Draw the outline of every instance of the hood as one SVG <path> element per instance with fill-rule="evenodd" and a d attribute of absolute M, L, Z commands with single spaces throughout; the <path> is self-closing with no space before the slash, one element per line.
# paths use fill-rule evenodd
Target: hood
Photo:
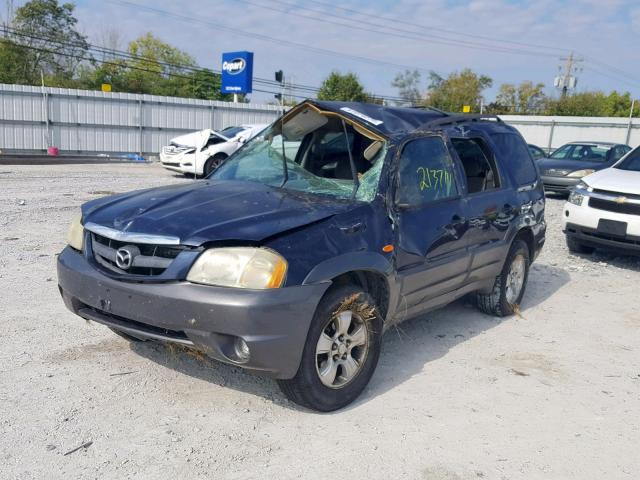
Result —
<path fill-rule="evenodd" d="M 606 168 L 583 178 L 583 181 L 593 188 L 623 193 L 640 195 L 640 172 L 625 170 L 617 168 Z"/>
<path fill-rule="evenodd" d="M 295 191 L 279 189 L 256 183 L 235 181 L 222 181 L 204 180 L 185 185 L 171 186 L 151 189 L 95 200 L 83 205 L 83 220 L 123 231 L 157 235 L 179 236 L 182 244 L 197 246 L 210 241 L 239 240 L 256 242 L 283 232 L 325 219 L 353 208 L 355 204 L 349 201 L 327 198 Z"/>
<path fill-rule="evenodd" d="M 180 146 L 191 147 L 198 149 L 202 148 L 206 143 L 213 132 L 211 129 L 206 129 L 184 135 L 171 139 L 171 143 L 175 144 Z"/>
<path fill-rule="evenodd" d="M 597 162 L 582 160 L 570 160 L 562 159 L 542 158 L 536 162 L 541 174 L 545 175 L 547 170 L 552 170 L 567 171 L 563 174 L 559 172 L 557 176 L 563 176 L 571 172 L 584 169 L 590 169 L 599 170 L 607 167 L 609 165 L 605 162 Z"/>

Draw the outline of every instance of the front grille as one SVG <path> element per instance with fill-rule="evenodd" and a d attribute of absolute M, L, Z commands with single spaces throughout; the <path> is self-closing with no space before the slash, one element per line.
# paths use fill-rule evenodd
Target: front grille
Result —
<path fill-rule="evenodd" d="M 613 200 L 607 200 L 599 198 L 590 197 L 589 202 L 589 207 L 601 210 L 624 214 L 636 215 L 640 215 L 640 204 L 628 203 L 618 203 L 612 199 Z"/>
<path fill-rule="evenodd" d="M 599 189 L 593 189 L 593 193 L 596 193 L 604 195 L 610 196 L 613 198 L 624 197 L 630 199 L 640 200 L 640 195 L 636 194 L 633 194 L 617 192 Z"/>
<path fill-rule="evenodd" d="M 110 239 L 106 237 L 92 233 L 91 235 L 93 255 L 97 263 L 109 271 L 125 275 L 133 275 L 154 276 L 161 275 L 171 264 L 176 257 L 183 251 L 190 247 L 131 243 L 124 242 Z M 116 260 L 118 250 L 125 247 L 133 254 L 130 268 L 125 269 L 119 267 Z"/>

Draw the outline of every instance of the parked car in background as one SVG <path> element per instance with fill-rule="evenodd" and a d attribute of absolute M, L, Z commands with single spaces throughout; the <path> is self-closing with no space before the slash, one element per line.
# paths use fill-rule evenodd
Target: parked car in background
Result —
<path fill-rule="evenodd" d="M 205 176 L 215 169 L 229 156 L 237 150 L 245 143 L 267 127 L 266 125 L 245 125 L 228 127 L 220 131 L 206 129 L 172 139 L 169 145 L 162 148 L 160 155 L 160 161 L 166 169 L 188 175 Z"/>
<path fill-rule="evenodd" d="M 307 101 L 289 110 L 285 116 L 254 138 L 203 181 L 121 194 L 88 202 L 81 207 L 69 231 L 68 245 L 58 258 L 58 283 L 66 306 L 82 318 L 106 325 L 131 341 L 150 340 L 177 344 L 200 350 L 215 359 L 277 378 L 284 394 L 297 403 L 316 410 L 331 411 L 348 405 L 365 389 L 378 363 L 384 328 L 443 306 L 472 292 L 481 311 L 500 317 L 514 313 L 523 300 L 530 266 L 545 242 L 544 194 L 536 167 L 518 130 L 492 116 L 468 115 L 357 103 Z"/>
<path fill-rule="evenodd" d="M 582 179 L 570 195 L 564 209 L 562 224 L 569 250 L 578 253 L 590 253 L 596 248 L 610 248 L 625 253 L 640 254 L 640 147 L 636 149 L 613 167 L 601 170 Z"/>
<path fill-rule="evenodd" d="M 528 144 L 527 146 L 532 157 L 536 161 L 547 156 L 546 152 L 541 148 L 537 146 L 532 144 Z"/>
<path fill-rule="evenodd" d="M 546 192 L 567 193 L 580 182 L 581 178 L 603 169 L 610 167 L 632 149 L 627 145 L 604 142 L 572 142 L 557 149 L 547 158 L 541 159 L 537 163 Z"/>

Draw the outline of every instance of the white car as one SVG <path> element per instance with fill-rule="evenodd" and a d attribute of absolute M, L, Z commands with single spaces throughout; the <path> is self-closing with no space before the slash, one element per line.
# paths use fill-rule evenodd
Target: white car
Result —
<path fill-rule="evenodd" d="M 229 156 L 237 150 L 245 143 L 267 127 L 268 125 L 260 124 L 256 125 L 245 125 L 228 127 L 218 132 L 210 129 L 206 129 L 172 139 L 169 145 L 162 148 L 160 155 L 160 161 L 166 169 L 187 175 L 206 176 L 218 166 Z"/>
<path fill-rule="evenodd" d="M 624 157 L 612 167 L 598 171 L 584 178 L 571 193 L 564 209 L 562 220 L 562 227 L 565 234 L 569 250 L 576 253 L 591 253 L 596 248 L 606 248 L 630 254 L 640 254 L 640 146 Z"/>

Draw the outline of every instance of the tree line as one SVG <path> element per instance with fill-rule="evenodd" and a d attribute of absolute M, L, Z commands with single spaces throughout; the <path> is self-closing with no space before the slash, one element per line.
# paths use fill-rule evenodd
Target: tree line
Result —
<path fill-rule="evenodd" d="M 91 45 L 86 36 L 79 32 L 74 12 L 75 6 L 70 3 L 59 4 L 57 0 L 31 0 L 16 10 L 15 15 L 0 25 L 0 83 L 38 85 L 97 90 L 104 84 L 110 84 L 112 91 L 230 101 L 232 96 L 220 93 L 221 76 L 207 68 L 199 67 L 191 55 L 147 33 L 128 43 L 124 51 L 118 49 L 119 41 L 117 31 L 106 32 L 100 46 Z M 466 68 L 445 77 L 433 72 L 428 75 L 425 87 L 419 70 L 399 72 L 391 84 L 399 93 L 392 103 L 436 108 L 452 112 L 460 112 L 469 105 L 470 111 L 499 114 L 589 116 L 629 116 L 632 102 L 630 93 L 592 91 L 580 92 L 554 97 L 545 94 L 545 84 L 525 81 L 517 85 L 508 83 L 500 85 L 495 101 L 487 102 L 484 93 L 495 84 L 491 78 Z M 368 92 L 355 74 L 333 71 L 322 83 L 317 94 L 317 99 L 379 103 L 390 102 Z M 640 102 L 634 108 L 634 116 L 640 115 Z"/>
<path fill-rule="evenodd" d="M 125 52 L 117 49 L 117 34 L 111 36 L 111 46 L 94 46 L 89 43 L 87 37 L 78 30 L 74 12 L 75 6 L 70 3 L 59 4 L 57 0 L 31 0 L 16 10 L 13 18 L 6 20 L 0 27 L 0 83 L 35 85 L 43 83 L 48 86 L 96 90 L 100 90 L 103 84 L 109 84 L 113 91 L 218 100 L 230 100 L 231 96 L 220 93 L 221 76 L 209 69 L 199 67 L 192 56 L 147 33 L 128 43 Z"/>

